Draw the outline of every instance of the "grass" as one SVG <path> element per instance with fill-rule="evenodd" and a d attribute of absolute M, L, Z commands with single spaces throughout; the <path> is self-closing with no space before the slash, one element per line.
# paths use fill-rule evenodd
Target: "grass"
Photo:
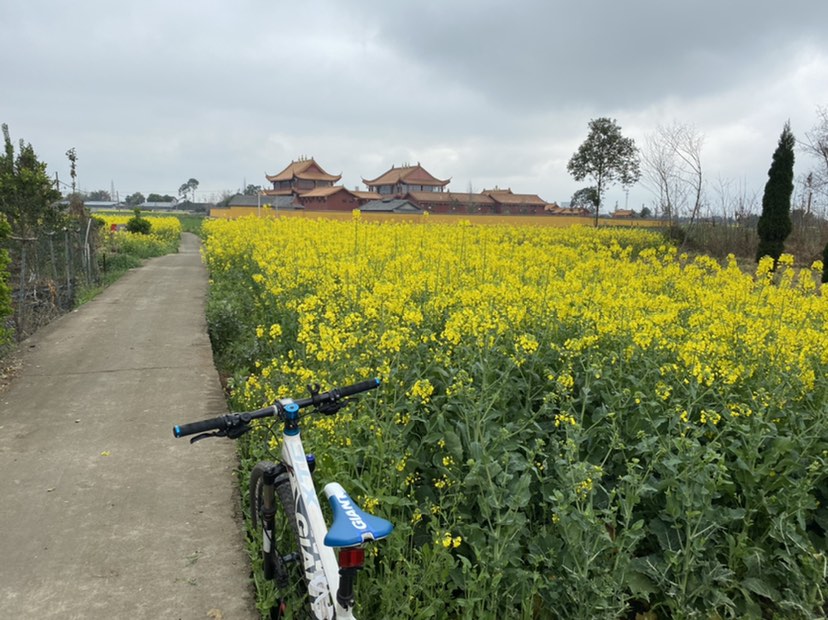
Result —
<path fill-rule="evenodd" d="M 76 305 L 80 306 L 90 301 L 96 297 L 108 287 L 119 279 L 129 270 L 141 266 L 143 260 L 136 256 L 128 254 L 109 254 L 102 252 L 99 261 L 101 269 L 101 274 L 98 283 L 91 285 L 81 287 L 78 291 L 76 301 Z"/>
<path fill-rule="evenodd" d="M 89 302 L 131 269 L 141 266 L 144 260 L 150 258 L 178 251 L 179 239 L 159 238 L 153 235 L 138 235 L 119 233 L 116 235 L 103 235 L 98 255 L 99 278 L 97 282 L 79 289 L 76 302 L 78 306 Z M 167 217 L 177 217 L 181 223 L 181 230 L 199 234 L 203 217 L 184 215 L 168 215 Z"/>

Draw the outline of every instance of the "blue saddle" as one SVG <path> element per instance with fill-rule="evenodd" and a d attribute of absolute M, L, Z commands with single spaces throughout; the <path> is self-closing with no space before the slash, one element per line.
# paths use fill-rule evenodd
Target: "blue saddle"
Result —
<path fill-rule="evenodd" d="M 333 512 L 333 522 L 324 540 L 325 545 L 331 547 L 352 547 L 371 541 L 376 541 L 386 537 L 393 531 L 393 525 L 387 520 L 368 514 L 361 510 L 339 483 L 328 483 L 324 490 L 327 496 Z"/>

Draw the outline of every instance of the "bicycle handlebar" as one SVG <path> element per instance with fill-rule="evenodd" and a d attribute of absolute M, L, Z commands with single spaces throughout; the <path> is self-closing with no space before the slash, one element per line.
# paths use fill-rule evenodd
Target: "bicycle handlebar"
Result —
<path fill-rule="evenodd" d="M 174 426 L 173 431 L 174 437 L 179 438 L 209 431 L 218 431 L 225 434 L 231 429 L 246 425 L 252 420 L 267 417 L 282 417 L 285 405 L 293 403 L 300 409 L 311 406 L 324 411 L 325 406 L 329 408 L 345 398 L 376 388 L 380 385 L 380 380 L 375 378 L 321 393 L 315 393 L 311 389 L 311 397 L 295 400 L 288 398 L 277 401 L 274 405 L 254 411 L 226 414 L 218 417 L 180 425 Z"/>
<path fill-rule="evenodd" d="M 299 404 L 300 409 L 309 405 L 317 406 L 329 403 L 334 403 L 346 397 L 377 388 L 380 384 L 380 380 L 377 378 L 338 388 L 335 388 L 327 392 L 313 395 L 309 398 L 300 399 L 295 401 L 298 406 Z"/>

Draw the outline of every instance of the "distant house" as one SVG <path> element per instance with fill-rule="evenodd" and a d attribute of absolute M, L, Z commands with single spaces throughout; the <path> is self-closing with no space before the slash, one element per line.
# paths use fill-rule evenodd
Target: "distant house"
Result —
<path fill-rule="evenodd" d="M 365 203 L 360 207 L 360 211 L 365 212 L 419 214 L 423 213 L 423 209 L 416 204 L 408 200 L 402 199 L 387 198 L 383 200 L 376 200 Z"/>
<path fill-rule="evenodd" d="M 125 205 L 117 201 L 95 201 L 85 200 L 83 203 L 85 208 L 89 209 L 90 211 L 111 210 L 116 210 L 126 208 Z M 69 201 L 62 201 L 61 204 L 69 205 Z"/>
<path fill-rule="evenodd" d="M 178 205 L 178 201 L 164 202 L 148 202 L 146 201 L 137 206 L 142 211 L 170 211 L 174 209 Z"/>
<path fill-rule="evenodd" d="M 372 180 L 363 179 L 364 184 L 368 187 L 369 191 L 388 196 L 402 196 L 411 192 L 443 192 L 450 181 L 435 178 L 418 163 L 414 166 L 408 165 L 400 167 L 393 166 L 387 172 Z"/>
<path fill-rule="evenodd" d="M 483 190 L 482 194 L 490 197 L 495 203 L 495 207 L 494 212 L 500 214 L 523 214 L 527 215 L 542 214 L 546 212 L 547 202 L 542 199 L 537 195 L 531 194 L 514 194 L 510 188 L 504 189 L 497 188 L 490 190 Z"/>
<path fill-rule="evenodd" d="M 302 209 L 302 205 L 292 195 L 286 196 L 248 195 L 236 194 L 228 200 L 225 206 L 210 206 L 210 217 L 229 219 L 250 215 L 260 215 L 267 214 L 274 215 L 280 211 L 294 211 L 298 209 Z"/>
<path fill-rule="evenodd" d="M 230 198 L 226 205 L 228 208 L 237 207 L 253 207 L 258 208 L 262 207 L 269 208 L 287 210 L 293 210 L 302 208 L 301 204 L 292 196 L 247 195 L 237 194 Z"/>
<path fill-rule="evenodd" d="M 545 211 L 548 214 L 553 215 L 580 216 L 582 217 L 591 215 L 588 209 L 579 207 L 564 206 L 560 206 L 556 203 L 553 203 L 546 206 Z"/>
<path fill-rule="evenodd" d="M 636 215 L 635 211 L 631 210 L 621 209 L 623 210 L 617 210 L 612 213 L 610 217 L 617 218 L 632 218 Z"/>

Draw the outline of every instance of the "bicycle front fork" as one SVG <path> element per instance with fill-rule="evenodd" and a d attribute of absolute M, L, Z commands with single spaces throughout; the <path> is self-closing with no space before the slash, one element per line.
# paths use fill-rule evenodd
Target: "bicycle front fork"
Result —
<path fill-rule="evenodd" d="M 263 573 L 266 580 L 276 580 L 278 586 L 283 587 L 287 586 L 288 577 L 286 568 L 284 564 L 285 558 L 278 556 L 278 549 L 274 550 L 274 546 L 276 503 L 276 486 L 284 484 L 289 484 L 286 466 L 280 462 L 264 470 L 262 478 L 262 506 L 263 540 L 262 550 L 263 564 Z M 311 474 L 315 469 L 316 461 L 313 454 L 308 454 L 306 458 Z"/>
<path fill-rule="evenodd" d="M 286 468 L 280 463 L 263 471 L 262 484 L 262 525 L 263 537 L 262 554 L 264 579 L 273 580 L 276 573 L 273 551 L 273 539 L 274 535 L 276 507 L 275 488 L 277 478 L 284 475 Z M 280 571 L 280 577 L 284 576 L 284 571 Z"/>

